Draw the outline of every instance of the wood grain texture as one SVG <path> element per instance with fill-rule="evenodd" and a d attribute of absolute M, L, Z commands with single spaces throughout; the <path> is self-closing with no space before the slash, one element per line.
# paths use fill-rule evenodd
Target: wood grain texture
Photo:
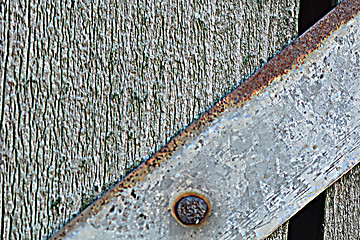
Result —
<path fill-rule="evenodd" d="M 0 239 L 34 239 L 45 238 L 111 185 L 146 158 L 248 75 L 295 37 L 297 29 L 298 0 L 276 1 L 139 1 L 135 4 L 131 1 L 6 1 L 0 4 L 0 165 L 0 184 L 2 188 L 0 200 Z"/>
<path fill-rule="evenodd" d="M 357 165 L 329 188 L 326 192 L 325 218 L 324 223 L 324 239 L 360 239 L 360 169 L 360 165 Z"/>
<path fill-rule="evenodd" d="M 287 240 L 288 238 L 288 229 L 289 221 L 288 221 L 282 225 L 275 231 L 269 236 L 265 239 L 268 240 Z"/>

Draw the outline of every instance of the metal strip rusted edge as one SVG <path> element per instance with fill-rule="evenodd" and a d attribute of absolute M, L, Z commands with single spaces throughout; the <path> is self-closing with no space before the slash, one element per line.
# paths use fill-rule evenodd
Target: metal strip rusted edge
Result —
<path fill-rule="evenodd" d="M 261 68 L 252 75 L 191 124 L 159 150 L 150 157 L 98 199 L 89 206 L 57 232 L 49 239 L 62 239 L 70 229 L 83 222 L 88 218 L 98 213 L 104 205 L 112 199 L 120 196 L 124 189 L 131 188 L 141 181 L 157 167 L 171 157 L 173 153 L 189 139 L 198 134 L 208 125 L 230 108 L 241 106 L 264 88 L 269 85 L 277 78 L 285 74 L 297 64 L 302 62 L 306 57 L 310 53 L 317 49 L 321 43 L 343 24 L 347 22 L 357 15 L 360 10 L 360 1 L 356 0 L 345 0 L 330 12 L 302 35 L 290 44 Z"/>

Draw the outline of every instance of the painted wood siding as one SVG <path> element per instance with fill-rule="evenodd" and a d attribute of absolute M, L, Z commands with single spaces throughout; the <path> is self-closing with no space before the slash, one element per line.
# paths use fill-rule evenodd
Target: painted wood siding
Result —
<path fill-rule="evenodd" d="M 50 1 L 9 0 L 0 3 L 0 181 L 1 188 L 0 207 L 0 239 L 43 239 L 70 219 L 95 198 L 163 144 L 273 55 L 297 35 L 298 0 L 274 1 L 213 1 L 174 0 L 154 1 Z M 286 239 L 286 224 L 272 239 Z"/>
<path fill-rule="evenodd" d="M 327 189 L 326 194 L 325 214 L 324 225 L 324 239 L 359 239 L 360 235 L 360 166 L 357 165 L 329 188 Z"/>

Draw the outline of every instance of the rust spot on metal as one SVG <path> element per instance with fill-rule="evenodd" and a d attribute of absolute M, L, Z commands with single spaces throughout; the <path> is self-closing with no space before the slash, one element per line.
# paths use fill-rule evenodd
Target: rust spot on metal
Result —
<path fill-rule="evenodd" d="M 360 1 L 356 0 L 348 0 L 341 3 L 333 10 L 302 35 L 289 45 L 261 68 L 232 91 L 174 138 L 167 144 L 154 154 L 131 173 L 114 186 L 100 198 L 92 204 L 60 230 L 50 239 L 61 239 L 66 232 L 80 223 L 85 222 L 87 218 L 98 213 L 103 206 L 104 201 L 108 202 L 112 198 L 122 195 L 123 189 L 130 188 L 134 186 L 139 182 L 145 179 L 146 176 L 162 163 L 169 159 L 177 149 L 185 143 L 189 139 L 198 134 L 207 126 L 216 119 L 223 114 L 226 109 L 236 107 L 240 107 L 254 96 L 261 93 L 261 91 L 273 82 L 303 61 L 307 55 L 317 49 L 325 39 L 329 37 L 333 31 L 337 30 L 340 26 L 353 18 L 360 10 Z"/>
<path fill-rule="evenodd" d="M 211 205 L 208 199 L 203 195 L 199 193 L 193 192 L 186 192 L 177 197 L 173 203 L 171 210 L 173 216 L 181 225 L 186 226 L 192 226 L 201 227 L 205 225 L 207 219 L 211 212 Z"/>

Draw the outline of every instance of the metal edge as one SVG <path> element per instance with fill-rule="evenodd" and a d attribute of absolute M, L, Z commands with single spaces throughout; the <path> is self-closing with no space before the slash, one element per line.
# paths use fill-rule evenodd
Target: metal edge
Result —
<path fill-rule="evenodd" d="M 139 182 L 140 182 L 157 167 L 171 157 L 173 153 L 189 139 L 198 134 L 208 125 L 224 113 L 227 109 L 241 106 L 264 88 L 268 86 L 277 78 L 287 73 L 293 67 L 304 60 L 308 54 L 317 49 L 321 43 L 343 24 L 352 19 L 360 10 L 360 1 L 356 0 L 345 0 L 337 6 L 308 30 L 285 48 L 267 63 L 202 115 L 171 140 L 164 146 L 145 161 L 88 207 L 59 230 L 49 239 L 53 240 L 62 239 L 71 229 L 84 222 L 90 217 L 97 214 L 110 200 L 119 196 L 125 189 L 134 187 Z"/>

